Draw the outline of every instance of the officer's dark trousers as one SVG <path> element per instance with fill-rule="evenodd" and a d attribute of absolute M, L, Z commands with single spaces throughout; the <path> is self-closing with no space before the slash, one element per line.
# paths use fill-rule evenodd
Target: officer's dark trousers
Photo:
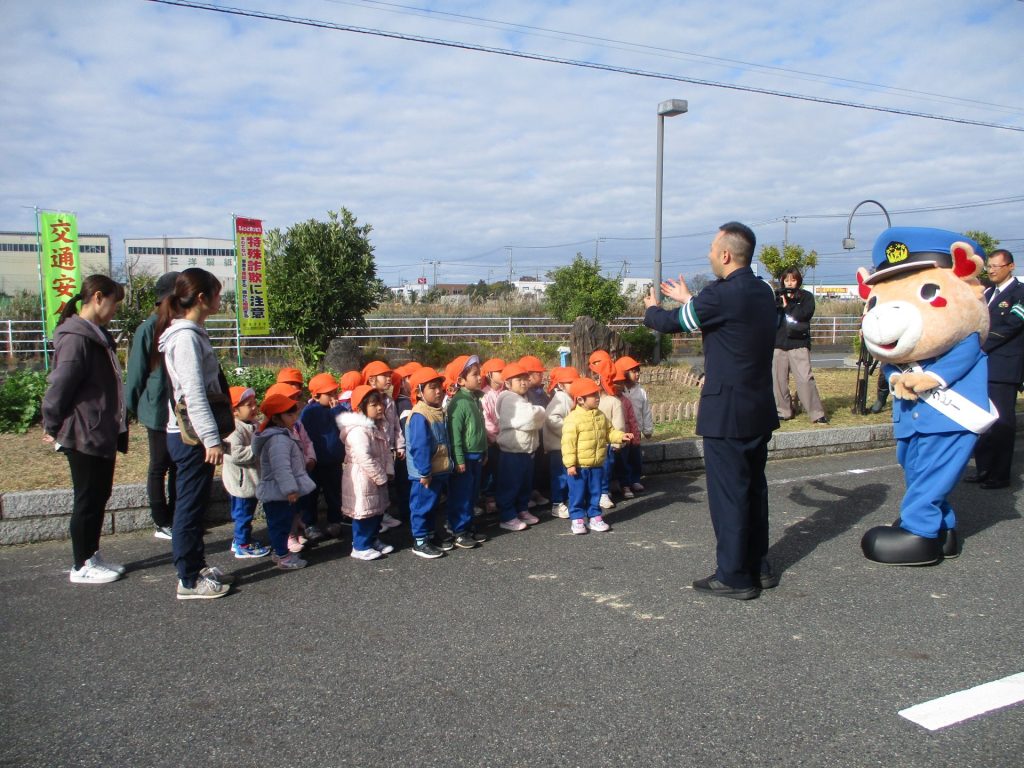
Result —
<path fill-rule="evenodd" d="M 975 448 L 974 454 L 977 471 L 982 478 L 994 482 L 1009 482 L 1016 429 L 1015 405 L 1017 394 L 1017 386 L 1011 383 L 989 382 L 988 387 L 989 396 L 999 412 L 999 418 L 992 426 L 989 431 L 980 436 Z"/>
<path fill-rule="evenodd" d="M 703 442 L 710 513 L 717 541 L 717 568 L 715 577 L 724 584 L 737 588 L 751 587 L 759 576 L 768 548 L 768 494 L 765 472 L 769 434 L 751 438 L 720 438 L 704 437 Z"/>

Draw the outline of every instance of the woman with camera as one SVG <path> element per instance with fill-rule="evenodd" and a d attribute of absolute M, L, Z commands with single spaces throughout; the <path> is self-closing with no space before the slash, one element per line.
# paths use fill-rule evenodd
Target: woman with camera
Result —
<path fill-rule="evenodd" d="M 777 293 L 777 298 L 782 315 L 776 335 L 773 365 L 774 393 L 779 419 L 786 420 L 793 418 L 794 412 L 789 387 L 789 378 L 791 370 L 795 381 L 799 400 L 813 424 L 824 424 L 828 423 L 811 368 L 810 355 L 810 323 L 815 311 L 815 303 L 812 293 L 802 289 L 802 275 L 796 267 L 789 267 L 779 277 L 781 288 Z"/>

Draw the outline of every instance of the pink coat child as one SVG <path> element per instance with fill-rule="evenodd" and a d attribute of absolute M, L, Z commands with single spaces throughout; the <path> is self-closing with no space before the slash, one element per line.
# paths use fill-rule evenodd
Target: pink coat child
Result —
<path fill-rule="evenodd" d="M 383 417 L 383 406 L 377 393 L 365 391 L 371 389 L 365 385 L 357 388 L 352 395 L 356 408 L 353 412 L 340 414 L 337 419 L 341 437 L 345 444 L 346 452 L 342 476 L 342 513 L 353 519 L 353 559 L 373 560 L 394 550 L 379 539 L 380 522 L 389 505 L 388 481 L 394 477 L 394 459 L 385 430 L 386 423 Z M 365 411 L 371 402 L 373 407 L 369 416 Z M 370 416 L 379 414 L 379 418 L 373 420 Z"/>

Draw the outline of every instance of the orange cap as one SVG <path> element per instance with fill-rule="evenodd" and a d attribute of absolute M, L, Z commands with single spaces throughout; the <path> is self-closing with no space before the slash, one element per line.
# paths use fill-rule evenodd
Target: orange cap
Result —
<path fill-rule="evenodd" d="M 607 361 L 611 363 L 611 356 L 606 350 L 598 349 L 592 352 L 588 359 L 588 366 L 591 371 L 597 373 L 597 368 L 601 362 Z"/>
<path fill-rule="evenodd" d="M 615 360 L 615 366 L 617 371 L 624 373 L 630 370 L 641 367 L 641 363 L 629 356 L 623 356 Z"/>
<path fill-rule="evenodd" d="M 570 393 L 573 399 L 595 394 L 599 393 L 599 387 L 596 382 L 588 378 L 579 378 L 572 383 L 570 387 Z"/>
<path fill-rule="evenodd" d="M 329 393 L 338 389 L 339 384 L 332 374 L 324 372 L 316 375 L 311 378 L 308 385 L 308 389 L 312 395 L 317 396 Z"/>
<path fill-rule="evenodd" d="M 545 373 L 547 369 L 544 366 L 542 362 L 537 356 L 528 355 L 520 358 L 518 362 L 523 369 L 529 373 Z"/>
<path fill-rule="evenodd" d="M 481 369 L 482 375 L 487 376 L 496 372 L 501 373 L 506 366 L 506 362 L 499 358 L 491 358 L 482 364 Z"/>
<path fill-rule="evenodd" d="M 429 367 L 421 367 L 414 372 L 409 378 L 411 390 L 410 396 L 413 403 L 417 403 L 419 392 L 419 387 L 429 382 L 437 380 L 444 380 L 444 375 Z"/>
<path fill-rule="evenodd" d="M 352 411 L 357 411 L 361 402 L 370 394 L 377 391 L 376 388 L 363 384 L 358 386 L 352 391 L 351 402 Z"/>
<path fill-rule="evenodd" d="M 400 374 L 401 378 L 405 378 L 411 375 L 415 371 L 424 366 L 418 362 L 414 361 L 410 361 L 394 369 L 394 373 Z"/>
<path fill-rule="evenodd" d="M 350 392 L 363 383 L 363 376 L 361 372 L 357 371 L 348 371 L 341 376 L 339 384 L 339 389 L 343 392 Z"/>
<path fill-rule="evenodd" d="M 387 364 L 382 361 L 373 361 L 369 363 L 362 369 L 363 383 L 365 383 L 370 377 L 383 374 L 391 374 L 391 369 Z"/>
<path fill-rule="evenodd" d="M 550 381 L 548 391 L 551 392 L 557 385 L 565 383 L 570 383 L 581 377 L 575 367 L 571 366 L 553 368 L 550 373 Z"/>
<path fill-rule="evenodd" d="M 238 407 L 240 403 L 249 398 L 255 398 L 255 391 L 251 388 L 239 386 L 233 386 L 229 388 L 229 393 L 231 400 L 232 407 Z"/>
<path fill-rule="evenodd" d="M 289 383 L 297 385 L 300 389 L 303 385 L 304 381 L 301 371 L 299 369 L 291 367 L 282 368 L 277 375 L 276 380 L 277 383 Z"/>
<path fill-rule="evenodd" d="M 261 412 L 267 417 L 259 426 L 259 431 L 263 431 L 266 427 L 270 425 L 270 418 L 275 415 L 288 412 L 297 407 L 295 400 L 281 392 L 271 393 L 268 388 L 268 393 L 265 397 L 260 407 Z"/>
<path fill-rule="evenodd" d="M 501 371 L 502 378 L 506 381 L 515 377 L 528 375 L 529 372 L 522 367 L 519 363 L 510 363 Z"/>
<path fill-rule="evenodd" d="M 293 399 L 293 402 L 299 396 L 301 389 L 293 384 L 280 382 L 270 386 L 265 393 L 265 397 L 274 394 L 281 394 L 289 397 Z"/>
<path fill-rule="evenodd" d="M 479 357 L 475 355 L 463 355 L 456 358 L 446 366 L 445 371 L 446 380 L 453 384 L 457 384 L 459 378 L 470 368 L 474 365 L 480 365 Z"/>

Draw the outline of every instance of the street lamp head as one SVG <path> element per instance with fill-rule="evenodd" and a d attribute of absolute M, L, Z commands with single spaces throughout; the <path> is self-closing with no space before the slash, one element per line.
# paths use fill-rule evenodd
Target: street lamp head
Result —
<path fill-rule="evenodd" d="M 657 112 L 659 116 L 670 117 L 679 115 L 688 112 L 688 101 L 680 99 L 671 99 L 659 103 Z"/>
<path fill-rule="evenodd" d="M 852 250 L 856 248 L 855 239 L 851 237 L 848 237 L 843 239 L 842 245 L 845 250 Z"/>

